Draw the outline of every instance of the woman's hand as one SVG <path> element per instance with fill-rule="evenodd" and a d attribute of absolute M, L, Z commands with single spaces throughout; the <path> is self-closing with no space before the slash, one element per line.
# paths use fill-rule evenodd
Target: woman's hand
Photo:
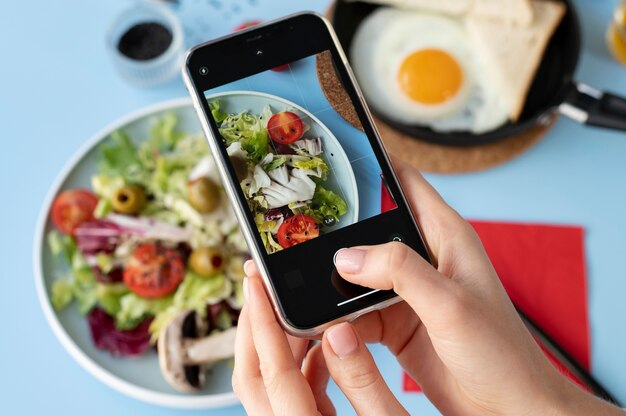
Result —
<path fill-rule="evenodd" d="M 396 164 L 396 170 L 431 251 L 435 268 L 404 244 L 395 243 L 339 250 L 336 257 L 336 268 L 346 280 L 369 288 L 394 290 L 406 301 L 359 318 L 351 324 L 343 323 L 326 330 L 321 343 L 309 351 L 301 367 L 308 343 L 286 335 L 277 323 L 254 264 L 248 261 L 245 266 L 248 303 L 242 312 L 238 331 L 233 386 L 250 415 L 287 415 L 334 414 L 334 409 L 325 391 L 330 373 L 359 415 L 400 415 L 406 413 L 384 382 L 365 344 L 379 342 L 387 346 L 410 376 L 418 382 L 429 399 L 446 415 L 556 415 L 623 414 L 617 409 L 584 392 L 558 373 L 545 357 L 524 326 L 507 296 L 474 230 L 442 200 L 417 171 L 405 165 Z"/>
<path fill-rule="evenodd" d="M 556 371 L 529 334 L 505 292 L 473 228 L 449 207 L 417 171 L 406 165 L 396 164 L 396 169 L 432 254 L 435 268 L 404 244 L 396 243 L 340 250 L 336 257 L 336 266 L 340 274 L 348 281 L 375 289 L 392 289 L 406 301 L 360 318 L 353 324 L 366 342 L 381 342 L 387 346 L 410 376 L 418 382 L 429 399 L 446 415 L 504 415 L 601 414 L 622 413 L 579 389 Z"/>
<path fill-rule="evenodd" d="M 257 271 L 252 262 L 246 262 L 245 269 L 248 276 L 244 282 L 244 292 L 247 302 L 241 313 L 238 326 L 235 355 L 235 366 L 233 376 L 233 387 L 249 415 L 262 415 L 335 415 L 334 406 L 326 394 L 330 370 L 335 381 L 351 402 L 359 415 L 400 415 L 407 414 L 384 382 L 368 350 L 348 323 L 340 324 L 325 333 L 322 343 L 316 345 L 307 353 L 308 341 L 286 335 L 277 322 Z"/>

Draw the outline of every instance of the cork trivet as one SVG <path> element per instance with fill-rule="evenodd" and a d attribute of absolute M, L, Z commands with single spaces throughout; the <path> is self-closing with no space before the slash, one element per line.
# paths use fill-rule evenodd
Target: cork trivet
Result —
<path fill-rule="evenodd" d="M 511 160 L 526 151 L 540 140 L 552 125 L 556 118 L 555 114 L 544 125 L 537 125 L 518 135 L 491 143 L 472 146 L 455 147 L 439 145 L 421 140 L 398 131 L 375 117 L 374 121 L 380 133 L 382 139 L 388 151 L 395 156 L 411 164 L 421 170 L 436 173 L 460 173 L 484 170 Z M 318 78 L 323 92 L 329 102 L 338 113 L 349 123 L 362 131 L 361 124 L 345 90 L 336 75 L 329 52 L 317 55 L 316 66 Z M 332 21 L 333 4 L 327 12 L 327 16 Z"/>

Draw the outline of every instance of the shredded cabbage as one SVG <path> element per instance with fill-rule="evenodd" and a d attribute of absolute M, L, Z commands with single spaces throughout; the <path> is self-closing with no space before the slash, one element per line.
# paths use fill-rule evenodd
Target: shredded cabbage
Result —
<path fill-rule="evenodd" d="M 215 119 L 218 124 L 220 133 L 228 146 L 235 142 L 240 142 L 244 150 L 248 153 L 248 157 L 255 162 L 261 161 L 269 152 L 269 140 L 266 128 L 267 122 L 264 118 L 270 116 L 271 112 L 260 116 L 244 112 L 237 114 L 224 115 L 219 109 L 220 105 L 217 99 L 211 105 L 212 112 Z"/>

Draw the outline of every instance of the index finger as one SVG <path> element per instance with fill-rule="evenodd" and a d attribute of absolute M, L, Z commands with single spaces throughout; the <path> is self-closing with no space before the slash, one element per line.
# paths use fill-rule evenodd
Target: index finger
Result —
<path fill-rule="evenodd" d="M 260 280 L 254 277 L 248 277 L 248 292 L 249 318 L 255 347 L 258 355 L 261 373 L 271 406 L 275 414 L 293 414 L 304 415 L 314 412 L 316 408 L 316 403 L 309 386 L 294 358 L 293 354 L 286 336 L 275 317 Z"/>
<path fill-rule="evenodd" d="M 259 363 L 256 351 L 253 344 L 250 323 L 248 317 L 248 308 L 245 304 L 240 314 L 235 344 L 235 359 L 233 373 L 233 387 L 247 413 L 258 415 L 269 415 L 273 414 L 270 403 L 266 394 L 259 368 Z"/>
<path fill-rule="evenodd" d="M 437 191 L 426 180 L 416 168 L 396 158 L 392 159 L 394 169 L 401 184 L 408 202 L 414 214 L 433 257 L 435 264 L 439 263 L 439 254 L 441 245 L 442 231 L 449 229 L 457 229 L 467 223 L 455 210 L 448 205 Z"/>
<path fill-rule="evenodd" d="M 309 346 L 309 340 L 307 339 L 299 338 L 286 334 L 287 340 L 289 344 L 293 354 L 293 356 L 298 366 L 301 367 Z M 247 276 L 252 278 L 256 278 L 260 279 L 261 277 L 255 264 L 253 260 L 247 260 L 244 264 L 244 271 Z"/>

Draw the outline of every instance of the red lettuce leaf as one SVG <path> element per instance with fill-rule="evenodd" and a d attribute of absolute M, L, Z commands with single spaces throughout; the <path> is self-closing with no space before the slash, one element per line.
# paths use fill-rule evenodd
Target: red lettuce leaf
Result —
<path fill-rule="evenodd" d="M 150 346 L 150 337 L 149 328 L 152 318 L 147 318 L 136 327 L 129 330 L 116 330 L 114 318 L 109 315 L 101 308 L 93 308 L 87 317 L 89 326 L 91 331 L 92 340 L 98 349 L 108 351 L 115 356 L 137 356 L 143 354 Z"/>

